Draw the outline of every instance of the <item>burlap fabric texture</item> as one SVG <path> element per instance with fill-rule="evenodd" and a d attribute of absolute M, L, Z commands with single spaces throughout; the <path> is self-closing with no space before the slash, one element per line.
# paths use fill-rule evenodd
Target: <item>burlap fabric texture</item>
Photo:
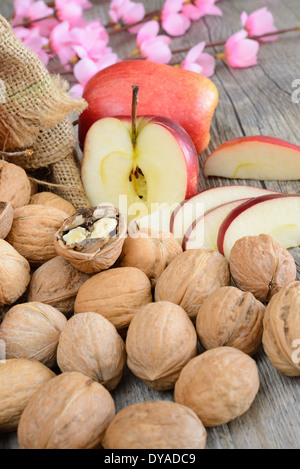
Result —
<path fill-rule="evenodd" d="M 22 43 L 14 34 L 8 22 L 0 14 L 0 150 L 15 152 L 21 149 L 30 149 L 34 151 L 31 156 L 22 158 L 11 158 L 9 161 L 19 165 L 28 170 L 34 170 L 47 167 L 50 174 L 51 189 L 68 200 L 77 208 L 83 208 L 89 204 L 81 182 L 79 170 L 75 152 L 76 146 L 76 140 L 72 124 L 68 117 L 70 112 L 75 111 L 80 113 L 86 106 L 86 102 L 82 99 L 73 99 L 67 92 L 70 85 L 58 75 L 52 76 L 34 53 L 27 48 Z"/>

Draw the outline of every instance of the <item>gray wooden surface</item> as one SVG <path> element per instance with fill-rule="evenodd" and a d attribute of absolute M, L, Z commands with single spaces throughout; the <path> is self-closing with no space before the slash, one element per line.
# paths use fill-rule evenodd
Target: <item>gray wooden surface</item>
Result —
<path fill-rule="evenodd" d="M 283 35 L 277 42 L 263 45 L 260 49 L 258 66 L 243 70 L 235 70 L 220 62 L 212 79 L 217 86 L 220 94 L 219 103 L 212 123 L 211 134 L 211 142 L 207 151 L 200 157 L 203 164 L 207 155 L 221 143 L 233 137 L 259 134 L 280 137 L 300 145 L 300 104 L 292 102 L 293 81 L 300 78 L 300 32 Z M 228 424 L 208 430 L 207 448 L 237 449 L 291 449 L 300 447 L 300 379 L 285 377 L 272 367 L 262 350 L 255 356 L 260 372 L 261 386 L 256 399 L 248 412 L 243 416 Z M 295 26 L 300 23 L 300 0 L 221 0 L 218 4 L 223 11 L 223 17 L 207 17 L 194 24 L 184 37 L 174 39 L 173 48 L 191 46 L 202 40 L 210 42 L 225 39 L 240 28 L 239 16 L 243 9 L 249 13 L 256 9 L 267 5 L 274 15 L 277 28 L 281 29 Z M 124 377 L 113 395 L 118 410 L 132 403 L 160 399 L 173 399 L 173 392 L 157 392 L 150 389 L 126 370 Z M 121 58 L 126 58 L 135 47 L 134 37 L 123 31 L 111 38 L 111 44 L 118 52 Z M 292 193 L 300 193 L 300 182 L 282 182 L 236 181 L 234 182 L 261 186 L 269 189 Z M 107 12 L 108 1 L 95 1 L 95 7 L 85 15 L 89 19 L 101 17 L 105 23 L 108 19 Z M 201 175 L 201 189 L 219 185 L 232 184 L 234 181 L 217 178 L 206 179 Z M 0 448 L 18 448 L 17 441 L 15 433 L 0 437 Z M 0 13 L 8 17 L 12 14 L 12 0 L 1 0 Z M 163 4 L 162 0 L 143 1 L 148 11 L 156 10 Z M 298 277 L 300 281 L 300 248 L 291 251 L 295 258 L 298 269 Z M 185 54 L 180 54 L 176 58 L 181 61 Z M 221 48 L 215 48 L 214 52 L 220 52 Z"/>

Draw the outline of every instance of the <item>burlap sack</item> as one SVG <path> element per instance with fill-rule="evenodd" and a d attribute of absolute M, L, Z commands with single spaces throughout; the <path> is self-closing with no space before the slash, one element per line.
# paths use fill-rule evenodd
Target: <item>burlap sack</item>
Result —
<path fill-rule="evenodd" d="M 74 158 L 76 145 L 76 140 L 71 122 L 68 118 L 68 114 L 72 111 L 81 112 L 86 106 L 86 102 L 82 99 L 74 99 L 66 92 L 69 86 L 67 82 L 60 77 L 51 75 L 33 52 L 28 49 L 14 34 L 8 22 L 0 14 L 0 150 L 12 151 L 14 152 L 25 148 L 33 150 L 33 154 L 28 157 L 13 158 L 9 160 L 21 166 L 28 171 L 43 167 L 48 167 L 52 170 L 50 180 L 58 187 L 50 186 L 53 191 L 61 194 L 78 208 L 88 206 L 88 201 L 82 186 L 78 166 Z"/>

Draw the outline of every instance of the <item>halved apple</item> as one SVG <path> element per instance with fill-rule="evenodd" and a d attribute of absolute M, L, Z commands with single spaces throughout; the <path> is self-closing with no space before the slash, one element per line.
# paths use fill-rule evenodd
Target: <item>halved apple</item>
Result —
<path fill-rule="evenodd" d="M 204 172 L 205 176 L 219 176 L 229 178 L 251 179 L 262 180 L 296 180 L 300 179 L 300 147 L 278 138 L 261 136 L 252 136 L 233 139 L 226 142 L 218 147 L 207 159 L 204 166 Z"/>
<path fill-rule="evenodd" d="M 138 118 L 136 126 L 137 130 L 136 143 L 132 143 L 132 126 L 130 118 L 121 117 L 117 118 L 109 117 L 98 120 L 90 127 L 85 140 L 82 167 L 82 181 L 91 205 L 95 206 L 101 203 L 110 203 L 122 210 L 120 197 L 126 198 L 128 217 L 132 218 L 138 216 L 145 216 L 153 211 L 152 204 L 158 204 L 162 203 L 171 204 L 179 202 L 196 194 L 198 190 L 199 174 L 199 166 L 198 157 L 194 144 L 183 128 L 168 119 L 161 117 L 150 117 Z"/>
<path fill-rule="evenodd" d="M 199 193 L 190 199 L 182 202 L 173 212 L 170 219 L 170 230 L 178 240 L 182 242 L 185 234 L 192 224 L 207 211 L 225 203 L 245 198 L 249 198 L 267 194 L 274 193 L 274 191 L 270 191 L 258 187 L 245 185 L 230 185 L 228 186 L 221 186 L 205 190 Z"/>
<path fill-rule="evenodd" d="M 245 198 L 223 204 L 206 212 L 196 220 L 194 222 L 187 231 L 184 236 L 182 243 L 183 250 L 193 249 L 197 249 L 204 247 L 212 249 L 216 251 L 218 250 L 217 245 L 217 241 L 219 229 L 223 221 L 231 211 L 242 203 L 249 199 Z"/>
<path fill-rule="evenodd" d="M 250 199 L 238 206 L 229 213 L 221 225 L 218 234 L 218 250 L 222 254 L 229 260 L 232 247 L 237 240 L 245 236 L 250 236 L 262 234 L 267 234 L 271 236 L 282 246 L 286 248 L 296 247 L 300 245 L 300 195 L 279 194 L 271 194 Z"/>

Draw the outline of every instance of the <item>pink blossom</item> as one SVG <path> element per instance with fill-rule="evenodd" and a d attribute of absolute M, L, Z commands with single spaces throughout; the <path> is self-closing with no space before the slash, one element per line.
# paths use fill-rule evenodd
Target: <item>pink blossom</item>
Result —
<path fill-rule="evenodd" d="M 276 32 L 277 28 L 275 27 L 272 13 L 267 10 L 267 7 L 265 7 L 255 11 L 249 15 L 244 11 L 241 15 L 241 21 L 243 28 L 247 31 L 250 36 L 259 36 L 267 33 Z M 279 36 L 275 35 L 259 39 L 262 42 L 272 41 L 276 40 Z"/>
<path fill-rule="evenodd" d="M 191 48 L 187 55 L 185 59 L 180 65 L 180 67 L 185 69 L 190 70 L 208 77 L 212 76 L 214 74 L 215 66 L 215 60 L 213 56 L 207 53 L 203 52 L 205 46 L 205 42 L 200 42 L 200 43 Z"/>
<path fill-rule="evenodd" d="M 80 3 L 74 0 L 55 0 L 56 15 L 60 21 L 67 21 L 73 26 L 81 26 L 84 24 L 83 15 L 83 8 Z"/>
<path fill-rule="evenodd" d="M 82 28 L 73 28 L 70 32 L 71 47 L 79 58 L 89 58 L 95 61 L 104 56 L 102 55 L 107 53 L 106 48 L 109 38 L 105 28 L 101 25 L 99 21 L 91 21 Z"/>
<path fill-rule="evenodd" d="M 141 3 L 134 2 L 130 0 L 112 0 L 110 6 L 109 14 L 112 20 L 116 23 L 120 21 L 126 24 L 132 24 L 140 21 L 144 18 L 145 14 L 145 9 L 143 4 Z"/>
<path fill-rule="evenodd" d="M 137 37 L 137 45 L 140 51 L 141 56 L 146 59 L 152 61 L 162 63 L 168 63 L 171 59 L 172 53 L 169 47 L 170 43 L 172 42 L 171 38 L 165 35 L 158 35 L 159 29 L 159 23 L 153 19 L 152 21 L 146 22 L 139 30 Z"/>
<path fill-rule="evenodd" d="M 206 15 L 215 15 L 222 16 L 222 12 L 219 8 L 215 6 L 215 4 L 217 0 L 195 0 L 195 4 L 189 3 L 185 4 L 182 8 L 182 12 L 192 20 L 197 20 Z"/>
<path fill-rule="evenodd" d="M 48 44 L 48 40 L 44 37 L 40 35 L 38 27 L 30 30 L 22 27 L 14 28 L 14 32 L 18 38 L 22 41 L 24 45 L 34 52 L 45 66 L 48 64 L 50 57 L 45 51 L 43 47 Z"/>
<path fill-rule="evenodd" d="M 71 34 L 71 27 L 69 21 L 63 21 L 53 28 L 50 35 L 50 46 L 53 51 L 57 54 L 62 65 L 69 63 L 76 55 L 74 49 L 72 48 L 73 42 Z"/>
<path fill-rule="evenodd" d="M 81 59 L 74 67 L 73 73 L 75 77 L 79 83 L 75 84 L 70 90 L 70 92 L 74 97 L 78 97 L 82 96 L 85 86 L 90 79 L 99 71 L 115 63 L 119 60 L 115 53 L 113 56 L 109 53 L 107 56 L 102 58 L 102 60 L 95 62 L 88 58 Z"/>
<path fill-rule="evenodd" d="M 188 16 L 182 12 L 183 4 L 185 0 L 166 0 L 166 1 L 162 10 L 161 15 L 162 26 L 165 31 L 172 36 L 180 36 L 184 34 L 190 28 L 191 22 Z"/>
<path fill-rule="evenodd" d="M 224 54 L 218 54 L 217 57 L 225 60 L 231 67 L 238 68 L 244 68 L 252 66 L 257 64 L 257 55 L 259 48 L 259 44 L 257 41 L 253 40 L 247 38 L 247 33 L 245 30 L 241 30 L 234 34 L 226 41 Z"/>
<path fill-rule="evenodd" d="M 37 1 L 33 0 L 14 0 L 14 17 L 12 21 L 12 27 L 22 23 L 27 22 L 31 22 L 37 19 L 47 17 L 45 16 L 50 16 L 54 14 L 54 9 L 47 6 L 45 2 L 42 0 Z"/>

